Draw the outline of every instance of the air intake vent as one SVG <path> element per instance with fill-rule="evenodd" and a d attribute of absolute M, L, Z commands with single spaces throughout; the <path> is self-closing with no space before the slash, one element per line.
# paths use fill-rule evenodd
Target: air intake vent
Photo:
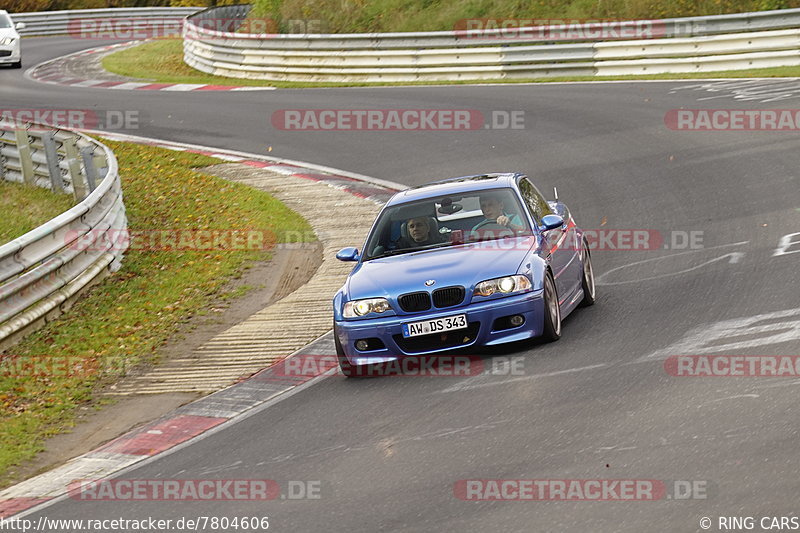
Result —
<path fill-rule="evenodd" d="M 433 292 L 433 300 L 435 307 L 440 308 L 450 307 L 458 305 L 464 300 L 465 290 L 462 286 L 452 286 L 454 287 L 449 287 L 438 289 Z"/>
<path fill-rule="evenodd" d="M 402 309 L 407 312 L 418 312 L 427 310 L 431 308 L 430 295 L 426 292 L 418 292 L 402 295 L 400 296 L 398 300 Z"/>

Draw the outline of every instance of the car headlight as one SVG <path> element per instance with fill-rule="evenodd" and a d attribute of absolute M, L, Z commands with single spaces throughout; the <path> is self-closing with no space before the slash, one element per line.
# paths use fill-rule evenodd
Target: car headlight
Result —
<path fill-rule="evenodd" d="M 15 41 L 15 38 L 12 38 L 8 37 L 6 38 L 0 38 L 0 45 L 13 45 Z"/>
<path fill-rule="evenodd" d="M 532 286 L 529 278 L 524 275 L 514 275 L 482 281 L 476 285 L 474 295 L 479 296 L 490 296 L 497 293 L 508 294 L 529 290 Z"/>
<path fill-rule="evenodd" d="M 354 318 L 364 316 L 370 313 L 382 313 L 391 309 L 388 301 L 384 298 L 372 298 L 368 299 L 356 300 L 345 303 L 344 307 L 343 316 L 346 318 Z"/>

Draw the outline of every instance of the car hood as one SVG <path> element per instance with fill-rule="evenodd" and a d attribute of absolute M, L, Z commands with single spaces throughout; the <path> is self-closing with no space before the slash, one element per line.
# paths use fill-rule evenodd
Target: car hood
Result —
<path fill-rule="evenodd" d="M 469 289 L 479 282 L 488 279 L 515 274 L 536 242 L 535 237 L 518 237 L 516 238 L 447 247 L 370 260 L 359 265 L 351 274 L 346 285 L 347 299 L 382 297 L 392 298 L 404 293 L 433 289 L 455 285 L 461 285 Z M 435 284 L 429 287 L 424 284 L 429 280 L 435 280 Z"/>

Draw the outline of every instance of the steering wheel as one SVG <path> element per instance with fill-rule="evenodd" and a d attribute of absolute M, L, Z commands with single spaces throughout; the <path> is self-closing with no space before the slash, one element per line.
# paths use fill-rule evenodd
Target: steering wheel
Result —
<path fill-rule="evenodd" d="M 472 232 L 488 234 L 491 232 L 498 232 L 493 237 L 514 236 L 514 230 L 490 220 L 486 220 L 476 225 Z"/>
<path fill-rule="evenodd" d="M 497 226 L 501 228 L 506 228 L 507 230 L 506 226 L 502 226 L 502 225 L 497 223 L 495 220 L 487 219 L 486 219 L 477 224 L 473 229 L 473 230 L 477 230 L 485 226 L 490 225 Z"/>

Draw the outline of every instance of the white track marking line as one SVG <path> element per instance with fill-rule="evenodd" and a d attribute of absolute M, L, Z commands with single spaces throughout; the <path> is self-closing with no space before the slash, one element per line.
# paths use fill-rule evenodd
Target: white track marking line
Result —
<path fill-rule="evenodd" d="M 701 325 L 689 331 L 678 341 L 668 346 L 641 357 L 628 364 L 661 360 L 673 355 L 689 354 L 697 355 L 727 352 L 792 341 L 800 338 L 800 307 L 727 320 Z M 715 342 L 745 336 L 757 336 L 743 340 L 733 340 L 724 344 Z M 759 322 L 770 322 L 763 324 Z"/>
<path fill-rule="evenodd" d="M 136 89 L 147 85 L 151 85 L 151 83 L 133 82 L 128 82 L 118 85 L 109 87 L 109 89 L 118 90 L 127 90 Z M 71 85 L 76 86 L 77 84 Z"/>
<path fill-rule="evenodd" d="M 472 380 L 486 376 L 486 373 L 475 377 L 442 390 L 438 393 L 449 393 L 508 384 L 516 382 L 568 374 L 608 367 L 612 363 L 603 363 L 599 364 L 545 373 L 521 376 L 503 380 L 499 380 L 485 381 L 481 383 L 472 383 Z"/>
<path fill-rule="evenodd" d="M 205 86 L 205 84 L 174 84 L 174 85 L 160 89 L 160 90 L 165 91 L 192 91 Z"/>
<path fill-rule="evenodd" d="M 604 282 L 602 279 L 614 272 L 627 268 L 652 262 L 705 251 L 734 246 L 741 246 L 750 242 L 748 241 L 733 243 L 672 254 L 647 259 L 623 265 L 612 269 L 599 276 L 595 281 L 596 285 L 603 286 L 617 285 L 647 281 L 669 277 L 689 272 L 725 258 L 729 258 L 729 263 L 739 263 L 744 254 L 740 252 L 729 253 L 710 260 L 703 263 L 683 270 L 651 277 L 613 282 Z"/>
<path fill-rule="evenodd" d="M 102 80 L 98 80 L 90 79 L 89 80 L 85 80 L 77 83 L 71 84 L 69 85 L 72 87 L 82 87 L 87 88 L 104 83 L 106 82 Z"/>

